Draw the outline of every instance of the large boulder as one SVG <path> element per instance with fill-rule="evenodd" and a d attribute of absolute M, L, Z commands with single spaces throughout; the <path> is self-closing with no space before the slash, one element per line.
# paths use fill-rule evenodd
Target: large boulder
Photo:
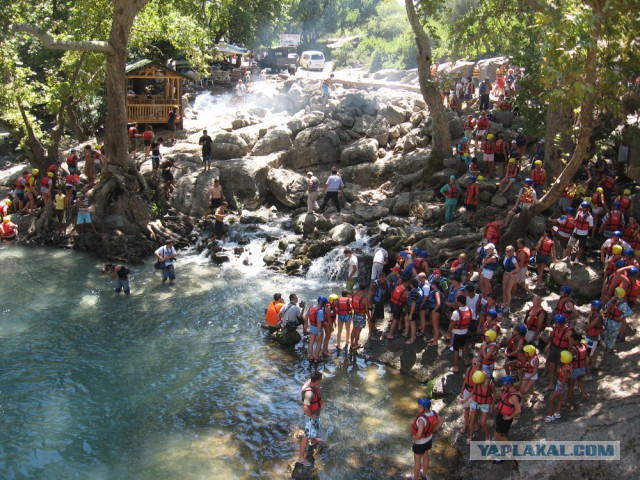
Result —
<path fill-rule="evenodd" d="M 505 128 L 510 128 L 513 122 L 513 114 L 511 111 L 497 110 L 492 110 L 492 117 L 493 115 L 492 121 L 499 123 Z"/>
<path fill-rule="evenodd" d="M 291 167 L 295 169 L 307 169 L 311 166 L 333 164 L 339 161 L 339 148 L 341 144 L 337 131 L 340 127 L 340 123 L 333 120 L 327 120 L 321 125 L 307 129 L 299 133 L 296 137 L 293 146 L 293 151 L 291 157 Z"/>
<path fill-rule="evenodd" d="M 429 203 L 434 201 L 433 191 L 429 191 L 427 192 L 405 192 L 397 195 L 391 211 L 395 214 L 405 215 Z"/>
<path fill-rule="evenodd" d="M 303 108 L 309 104 L 310 97 L 303 89 L 298 83 L 293 83 L 291 86 L 287 95 L 293 104 L 294 108 L 299 109 Z"/>
<path fill-rule="evenodd" d="M 271 159 L 270 157 L 244 157 L 246 158 L 228 160 L 223 162 L 216 162 L 214 166 L 218 168 L 220 172 L 220 181 L 227 199 L 230 203 L 239 202 L 233 207 L 259 208 L 263 203 L 267 195 L 266 179 L 269 168 L 268 164 Z"/>
<path fill-rule="evenodd" d="M 367 130 L 371 127 L 375 120 L 375 116 L 365 115 L 355 117 L 355 121 L 351 130 L 359 134 L 365 134 Z"/>
<path fill-rule="evenodd" d="M 464 135 L 464 127 L 462 119 L 456 115 L 452 112 L 450 112 L 448 121 L 449 125 L 450 135 L 452 139 L 459 138 Z"/>
<path fill-rule="evenodd" d="M 381 116 L 377 116 L 370 124 L 365 131 L 366 136 L 370 138 L 375 139 L 381 147 L 385 147 L 387 145 L 389 137 L 389 124 L 385 118 Z"/>
<path fill-rule="evenodd" d="M 484 80 L 487 76 L 491 82 L 495 82 L 496 76 L 496 69 L 503 64 L 509 63 L 509 57 L 494 57 L 493 58 L 485 59 L 478 61 L 477 65 L 480 71 L 480 80 Z"/>
<path fill-rule="evenodd" d="M 263 137 L 258 140 L 251 151 L 251 154 L 257 156 L 263 156 L 278 151 L 286 150 L 292 146 L 291 135 L 292 137 L 292 131 L 285 127 L 277 127 L 268 131 Z"/>
<path fill-rule="evenodd" d="M 375 115 L 377 112 L 377 105 L 371 98 L 366 96 L 360 92 L 355 93 L 347 93 L 340 101 L 342 107 L 348 110 L 353 109 L 358 114 Z"/>
<path fill-rule="evenodd" d="M 245 155 L 249 152 L 249 147 L 243 137 L 235 133 L 225 132 L 216 134 L 213 138 L 212 151 L 212 155 L 214 159 L 219 159 L 224 160 L 243 157 Z"/>
<path fill-rule="evenodd" d="M 329 236 L 332 240 L 341 244 L 342 245 L 346 245 L 350 243 L 355 240 L 356 236 L 356 231 L 354 226 L 348 223 L 344 223 L 337 226 L 333 228 L 329 231 Z"/>
<path fill-rule="evenodd" d="M 271 334 L 271 337 L 275 342 L 284 347 L 290 347 L 295 345 L 300 342 L 302 338 L 300 334 L 295 330 L 291 330 L 287 328 L 282 328 Z"/>
<path fill-rule="evenodd" d="M 499 193 L 497 193 L 492 197 L 491 201 L 492 205 L 493 205 L 500 208 L 506 207 L 508 203 L 508 201 L 503 194 Z"/>
<path fill-rule="evenodd" d="M 175 192 L 173 202 L 175 208 L 179 211 L 187 215 L 196 216 L 204 216 L 209 210 L 209 204 L 207 191 L 213 184 L 213 180 L 220 177 L 220 172 L 217 168 L 213 168 L 207 171 L 195 171 L 181 177 L 176 183 Z"/>
<path fill-rule="evenodd" d="M 446 72 L 449 76 L 458 80 L 463 76 L 469 78 L 471 77 L 473 72 L 474 62 L 460 60 L 454 63 L 450 63 L 445 65 L 441 65 L 438 70 Z"/>
<path fill-rule="evenodd" d="M 305 195 L 307 183 L 303 176 L 294 172 L 287 170 L 274 168 L 269 170 L 266 180 L 268 189 L 273 195 L 279 203 L 288 208 L 294 208 L 298 207 L 302 204 L 302 200 Z"/>
<path fill-rule="evenodd" d="M 30 164 L 24 163 L 25 164 L 13 165 L 9 164 L 4 168 L 0 171 L 0 186 L 14 187 L 16 182 L 17 178 L 22 175 L 22 172 L 26 170 L 30 172 L 32 168 Z"/>
<path fill-rule="evenodd" d="M 575 296 L 591 299 L 599 297 L 601 293 L 602 280 L 602 273 L 588 265 L 581 264 L 573 265 L 567 262 L 558 262 L 551 265 L 550 270 L 551 276 L 556 283 L 560 285 L 565 285 L 572 288 Z"/>
<path fill-rule="evenodd" d="M 387 121 L 389 125 L 394 126 L 403 123 L 407 118 L 407 112 L 401 108 L 397 106 L 393 105 L 386 105 L 378 111 L 378 114 L 383 117 Z"/>
<path fill-rule="evenodd" d="M 340 155 L 340 161 L 341 165 L 351 165 L 368 162 L 373 162 L 377 160 L 378 141 L 371 138 L 358 140 L 345 148 Z"/>

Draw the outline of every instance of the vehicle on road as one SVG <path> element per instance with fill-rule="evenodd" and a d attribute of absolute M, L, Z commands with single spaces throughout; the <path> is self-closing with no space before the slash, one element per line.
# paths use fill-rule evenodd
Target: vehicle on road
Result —
<path fill-rule="evenodd" d="M 291 75 L 295 75 L 297 68 L 297 64 L 298 60 L 297 56 L 296 47 L 279 47 L 275 48 L 269 48 L 263 58 L 259 60 L 258 65 L 263 69 L 268 69 L 273 73 L 277 73 L 283 70 L 287 70 Z"/>
<path fill-rule="evenodd" d="M 301 68 L 308 70 L 317 70 L 322 71 L 325 67 L 325 57 L 322 51 L 304 51 L 300 58 L 299 64 Z"/>

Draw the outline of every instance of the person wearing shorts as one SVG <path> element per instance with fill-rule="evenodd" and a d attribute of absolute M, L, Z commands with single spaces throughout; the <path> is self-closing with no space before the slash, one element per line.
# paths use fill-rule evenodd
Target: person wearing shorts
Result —
<path fill-rule="evenodd" d="M 590 230 L 592 229 L 594 224 L 593 217 L 589 211 L 590 205 L 588 202 L 582 202 L 575 217 L 576 225 L 569 245 L 577 243 L 578 245 L 578 250 L 575 259 L 578 263 L 584 255 Z"/>
<path fill-rule="evenodd" d="M 413 479 L 423 478 L 420 475 L 422 469 L 422 473 L 426 479 L 429 463 L 429 451 L 432 447 L 433 433 L 443 425 L 444 421 L 436 412 L 431 409 L 431 401 L 427 398 L 420 398 L 418 401 L 418 413 L 414 419 L 412 424 L 411 431 L 413 443 L 412 446 L 412 451 L 414 455 L 414 472 Z"/>
<path fill-rule="evenodd" d="M 318 371 L 314 371 L 303 386 L 301 391 L 303 408 L 304 413 L 306 417 L 304 427 L 304 434 L 300 441 L 299 454 L 297 462 L 306 467 L 310 467 L 313 465 L 306 459 L 306 449 L 309 444 L 313 445 L 324 442 L 319 435 L 320 422 L 319 418 L 322 408 L 322 396 L 320 388 L 320 384 L 322 380 L 322 373 Z"/>

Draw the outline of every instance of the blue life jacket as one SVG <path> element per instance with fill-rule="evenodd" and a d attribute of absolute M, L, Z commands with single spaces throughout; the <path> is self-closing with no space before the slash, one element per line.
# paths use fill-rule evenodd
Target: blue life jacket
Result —
<path fill-rule="evenodd" d="M 482 263 L 487 255 L 488 251 L 483 247 L 481 246 L 478 253 L 477 263 L 478 267 L 482 267 Z"/>
<path fill-rule="evenodd" d="M 503 266 L 506 273 L 512 272 L 516 268 L 517 260 L 515 256 L 511 257 L 506 257 L 505 255 L 503 262 Z"/>
<path fill-rule="evenodd" d="M 488 270 L 494 271 L 497 269 L 499 262 L 497 258 L 492 262 L 488 263 L 482 267 Z"/>
<path fill-rule="evenodd" d="M 384 297 L 384 291 L 380 286 L 377 279 L 376 281 L 375 279 L 374 284 L 375 284 L 377 289 L 376 292 L 372 298 L 373 303 L 379 303 L 384 300 L 383 295 Z"/>

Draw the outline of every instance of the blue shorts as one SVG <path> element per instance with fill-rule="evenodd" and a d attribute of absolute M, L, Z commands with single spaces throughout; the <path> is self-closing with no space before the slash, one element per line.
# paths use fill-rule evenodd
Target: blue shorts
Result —
<path fill-rule="evenodd" d="M 91 217 L 89 213 L 78 213 L 77 217 L 77 221 L 76 223 L 77 225 L 86 224 L 91 224 L 92 222 Z"/>
<path fill-rule="evenodd" d="M 484 371 L 488 377 L 492 377 L 495 368 L 495 364 L 487 365 L 482 364 L 482 371 Z"/>
<path fill-rule="evenodd" d="M 360 314 L 354 314 L 353 317 L 353 326 L 357 328 L 364 328 L 366 325 L 366 318 L 364 315 Z"/>
<path fill-rule="evenodd" d="M 313 419 L 307 417 L 304 430 L 304 435 L 308 438 L 319 438 L 319 429 L 320 423 L 319 418 Z"/>
<path fill-rule="evenodd" d="M 581 367 L 579 368 L 575 368 L 572 372 L 570 379 L 575 380 L 586 375 L 586 367 Z"/>
<path fill-rule="evenodd" d="M 560 381 L 556 381 L 556 386 L 555 384 L 554 392 L 561 392 L 567 387 L 567 383 L 561 383 Z"/>
<path fill-rule="evenodd" d="M 472 400 L 470 406 L 471 410 L 479 410 L 484 413 L 489 413 L 491 405 L 489 404 L 480 404 L 473 400 Z"/>
<path fill-rule="evenodd" d="M 549 255 L 540 254 L 536 254 L 536 263 L 539 264 L 543 264 L 549 266 L 551 263 L 551 259 Z"/>
<path fill-rule="evenodd" d="M 204 155 L 203 153 L 203 162 L 206 163 L 211 163 L 212 161 L 212 155 L 210 154 Z"/>
<path fill-rule="evenodd" d="M 175 269 L 173 264 L 169 265 L 165 265 L 163 269 L 162 270 L 162 278 L 164 282 L 168 279 L 173 280 L 175 279 Z"/>
<path fill-rule="evenodd" d="M 313 325 L 309 325 L 309 332 L 316 335 L 320 334 L 322 332 L 321 328 L 322 328 L 321 323 L 319 323 L 320 327 L 319 329 L 318 325 L 314 326 Z"/>
<path fill-rule="evenodd" d="M 339 320 L 345 323 L 351 321 L 351 314 L 345 314 L 341 315 L 338 315 Z"/>

